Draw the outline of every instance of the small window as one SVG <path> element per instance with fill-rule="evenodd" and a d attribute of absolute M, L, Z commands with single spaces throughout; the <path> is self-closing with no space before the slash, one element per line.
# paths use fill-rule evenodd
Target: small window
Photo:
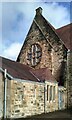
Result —
<path fill-rule="evenodd" d="M 49 99 L 49 93 L 48 95 L 49 89 L 49 85 L 47 85 L 47 102 Z"/>
<path fill-rule="evenodd" d="M 35 101 L 36 99 L 36 87 L 35 89 Z"/>
<path fill-rule="evenodd" d="M 52 86 L 50 86 L 50 101 L 52 101 Z"/>
<path fill-rule="evenodd" d="M 53 86 L 53 100 L 55 100 L 55 86 Z"/>
<path fill-rule="evenodd" d="M 32 64 L 30 65 L 34 67 L 35 66 L 40 62 L 42 54 L 42 50 L 39 44 L 32 44 L 29 50 L 28 51 L 27 55 L 27 59 L 29 62 L 27 63 Z"/>

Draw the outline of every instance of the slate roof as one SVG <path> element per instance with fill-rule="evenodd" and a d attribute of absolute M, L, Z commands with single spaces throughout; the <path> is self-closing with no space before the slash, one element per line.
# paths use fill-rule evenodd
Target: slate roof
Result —
<path fill-rule="evenodd" d="M 44 82 L 44 80 L 54 80 L 50 78 L 52 78 L 51 72 L 48 70 L 48 68 L 39 69 L 35 70 L 28 66 L 14 61 L 1 57 L 0 58 L 0 66 L 3 70 L 7 69 L 8 74 L 12 76 L 14 78 L 20 79 L 33 81 L 38 82 Z"/>
<path fill-rule="evenodd" d="M 68 49 L 72 50 L 72 23 L 70 24 L 69 24 L 58 29 L 56 29 L 56 32 L 61 39 L 64 43 L 67 49 Z"/>
<path fill-rule="evenodd" d="M 40 79 L 43 80 L 50 80 L 54 81 L 54 79 L 52 75 L 50 69 L 49 71 L 48 67 L 44 68 L 36 69 L 34 71 L 32 68 L 32 72 Z"/>
<path fill-rule="evenodd" d="M 30 73 L 30 69 L 32 69 L 26 65 L 24 65 L 20 63 L 14 61 L 1 57 L 0 58 L 0 66 L 3 70 L 6 69 L 7 69 L 8 75 L 9 73 L 12 77 L 20 79 L 29 80 L 34 81 L 32 80 L 37 81 L 38 81 L 36 77 L 31 74 L 33 73 Z"/>

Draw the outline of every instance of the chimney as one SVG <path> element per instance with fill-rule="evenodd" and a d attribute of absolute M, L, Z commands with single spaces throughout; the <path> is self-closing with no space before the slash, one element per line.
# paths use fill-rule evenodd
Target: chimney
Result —
<path fill-rule="evenodd" d="M 36 9 L 36 15 L 38 15 L 42 14 L 42 8 L 40 7 Z"/>

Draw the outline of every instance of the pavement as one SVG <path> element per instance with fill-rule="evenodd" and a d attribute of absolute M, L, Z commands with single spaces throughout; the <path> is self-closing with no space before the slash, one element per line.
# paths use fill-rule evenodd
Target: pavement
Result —
<path fill-rule="evenodd" d="M 30 117 L 24 118 L 10 119 L 5 119 L 8 120 L 72 120 L 72 107 L 71 109 L 63 110 L 56 111 L 49 113 L 44 113 L 39 115 L 35 115 Z M 4 119 L 3 118 L 3 120 L 4 120 Z"/>
<path fill-rule="evenodd" d="M 63 120 L 61 119 L 66 120 L 72 120 L 72 109 L 68 109 L 70 110 L 62 110 L 49 113 L 47 113 L 43 114 L 30 117 L 27 118 L 27 120 Z"/>

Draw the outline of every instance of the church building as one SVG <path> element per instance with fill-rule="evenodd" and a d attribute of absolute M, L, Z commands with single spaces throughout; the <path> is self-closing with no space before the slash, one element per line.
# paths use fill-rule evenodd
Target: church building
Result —
<path fill-rule="evenodd" d="M 25 118 L 25 117 L 34 115 L 38 114 L 51 112 L 72 107 L 72 36 L 72 23 L 57 29 L 56 29 L 46 20 L 42 14 L 42 8 L 40 7 L 36 9 L 36 14 L 31 25 L 23 45 L 18 56 L 16 61 L 13 61 L 3 57 L 0 57 L 0 86 L 1 90 L 0 91 L 0 118 Z"/>

